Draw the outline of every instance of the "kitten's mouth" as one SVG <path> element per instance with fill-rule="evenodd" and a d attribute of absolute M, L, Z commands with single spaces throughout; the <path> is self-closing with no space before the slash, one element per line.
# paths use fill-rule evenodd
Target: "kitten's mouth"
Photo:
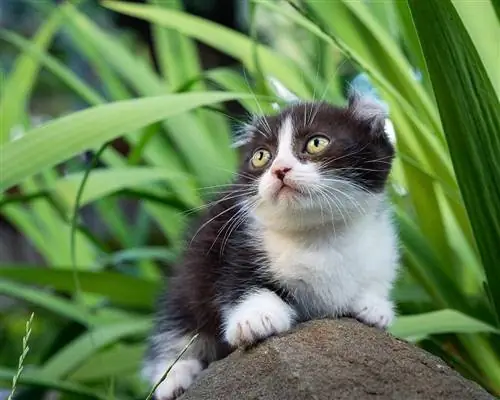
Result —
<path fill-rule="evenodd" d="M 293 196 L 299 194 L 300 194 L 300 192 L 296 187 L 289 184 L 283 182 L 280 188 L 276 191 L 275 195 L 275 199 L 279 199 L 280 197 Z"/>

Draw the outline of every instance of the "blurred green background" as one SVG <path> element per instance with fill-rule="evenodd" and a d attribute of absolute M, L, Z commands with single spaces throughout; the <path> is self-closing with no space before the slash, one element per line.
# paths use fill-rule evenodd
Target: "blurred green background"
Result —
<path fill-rule="evenodd" d="M 139 378 L 138 373 L 156 293 L 183 246 L 182 239 L 185 225 L 233 175 L 236 158 L 229 145 L 233 132 L 254 113 L 272 113 L 292 96 L 344 104 L 347 91 L 353 87 L 386 103 L 397 139 L 398 153 L 389 187 L 401 239 L 402 269 L 394 294 L 400 315 L 390 332 L 437 355 L 497 396 L 500 390 L 500 1 L 418 0 L 246 1 L 242 0 L 59 1 L 0 0 L 0 398 L 33 399 L 145 399 L 149 389 Z"/>

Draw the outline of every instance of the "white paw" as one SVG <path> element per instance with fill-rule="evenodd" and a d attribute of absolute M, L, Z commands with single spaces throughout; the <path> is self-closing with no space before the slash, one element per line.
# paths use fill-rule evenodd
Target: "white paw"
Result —
<path fill-rule="evenodd" d="M 383 298 L 372 296 L 366 296 L 360 301 L 359 301 L 354 310 L 356 318 L 367 325 L 374 326 L 381 329 L 387 328 L 393 321 L 395 314 L 393 308 L 393 304 L 389 301 Z"/>
<path fill-rule="evenodd" d="M 199 360 L 191 359 L 189 360 L 179 360 L 172 368 L 166 378 L 155 391 L 155 396 L 157 400 L 172 400 L 180 396 L 192 383 L 202 370 L 203 367 Z M 161 378 L 170 364 L 171 360 L 169 363 L 165 363 L 163 370 L 157 369 L 156 380 L 154 383 L 155 385 Z"/>
<path fill-rule="evenodd" d="M 224 325 L 225 329 L 225 340 L 233 347 L 255 343 L 257 340 L 266 338 L 274 334 L 285 332 L 291 328 L 295 318 L 295 312 L 292 307 L 285 303 L 274 293 L 268 290 L 260 290 L 249 295 L 240 303 L 231 309 L 227 314 Z"/>

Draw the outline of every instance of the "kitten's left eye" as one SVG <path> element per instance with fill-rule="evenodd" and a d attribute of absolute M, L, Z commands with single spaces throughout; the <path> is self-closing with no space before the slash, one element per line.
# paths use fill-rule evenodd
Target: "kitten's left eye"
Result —
<path fill-rule="evenodd" d="M 330 142 L 331 141 L 327 138 L 323 136 L 314 136 L 307 142 L 305 150 L 310 154 L 318 154 L 322 152 L 327 147 Z"/>
<path fill-rule="evenodd" d="M 264 149 L 259 149 L 252 155 L 251 162 L 252 166 L 256 168 L 261 168 L 268 164 L 272 157 L 270 152 Z"/>

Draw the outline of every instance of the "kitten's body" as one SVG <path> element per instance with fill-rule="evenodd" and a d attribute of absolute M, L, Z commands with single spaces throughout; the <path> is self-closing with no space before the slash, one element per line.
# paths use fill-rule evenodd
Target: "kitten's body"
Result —
<path fill-rule="evenodd" d="M 322 104 L 294 106 L 276 117 L 271 117 L 254 124 L 243 141 L 243 161 L 239 178 L 227 195 L 210 208 L 192 236 L 182 261 L 169 281 L 169 288 L 160 299 L 156 328 L 152 337 L 145 372 L 152 383 L 158 381 L 169 365 L 195 332 L 201 335 L 175 366 L 155 394 L 159 400 L 171 399 L 184 390 L 208 363 L 224 356 L 234 348 L 287 330 L 299 321 L 317 318 L 351 315 L 369 324 L 384 328 L 394 318 L 389 293 L 396 274 L 397 256 L 397 241 L 385 201 L 384 188 L 393 155 L 392 147 L 383 133 L 383 114 L 358 102 L 352 102 L 348 108 L 341 109 Z M 306 154 L 303 148 L 319 133 L 329 140 L 328 147 L 319 155 Z M 272 156 L 266 169 L 251 167 L 249 158 L 260 147 Z M 366 107 L 369 112 L 363 113 L 361 106 Z"/>

